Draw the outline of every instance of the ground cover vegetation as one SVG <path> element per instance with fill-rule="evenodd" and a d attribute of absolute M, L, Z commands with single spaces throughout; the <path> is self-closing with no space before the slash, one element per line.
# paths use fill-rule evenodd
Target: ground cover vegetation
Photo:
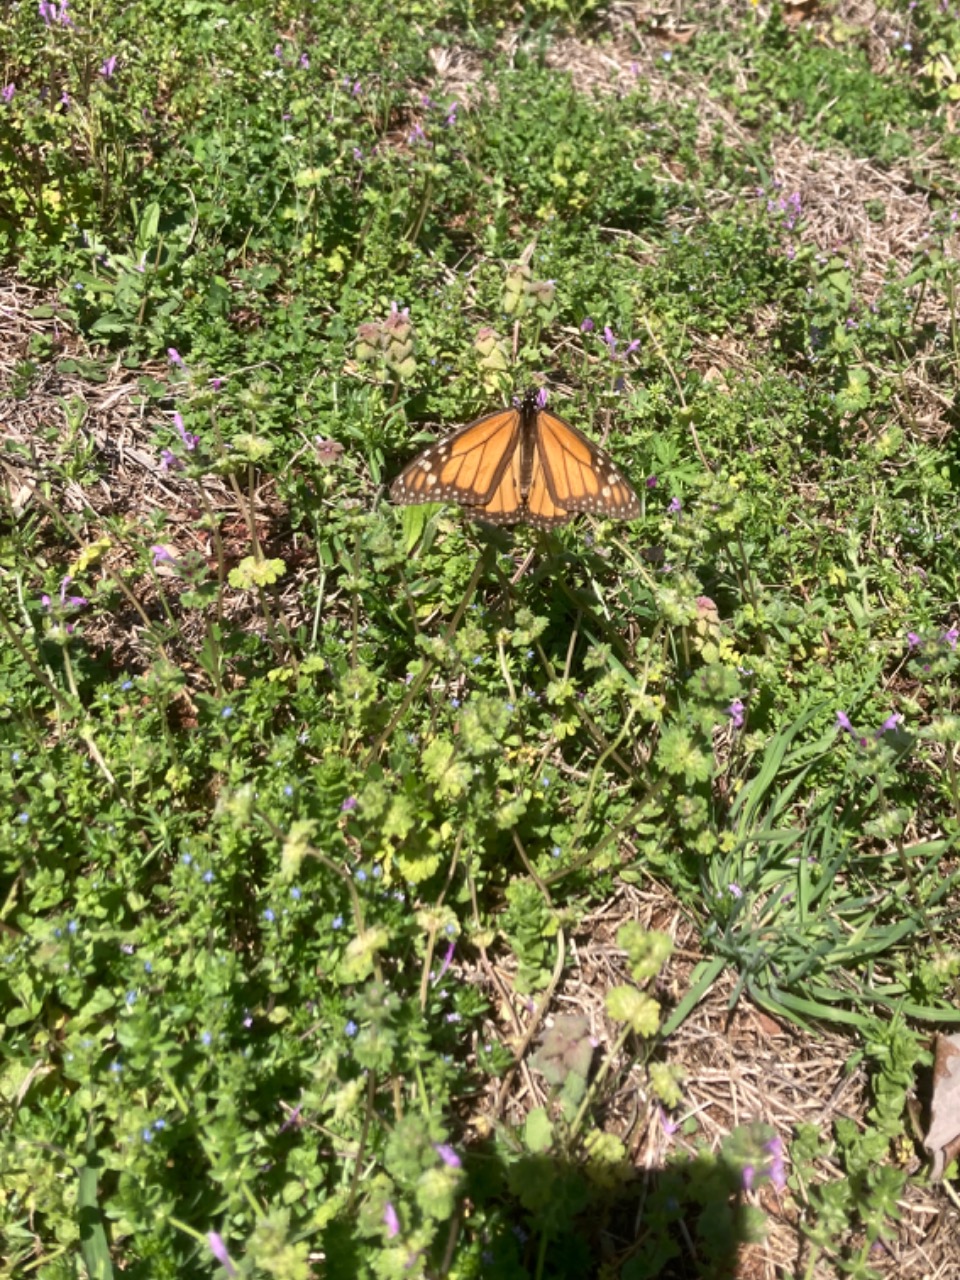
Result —
<path fill-rule="evenodd" d="M 524 8 L 455 0 L 106 6 L 46 0 L 0 11 L 0 401 L 3 411 L 0 547 L 0 1023 L 0 1272 L 3 1276 L 554 1277 L 956 1275 L 956 1165 L 932 1185 L 922 1142 L 934 1033 L 957 1026 L 956 850 L 960 824 L 956 403 L 959 20 L 950 3 L 685 5 L 679 25 L 620 5 L 533 0 Z M 611 452 L 642 498 L 643 516 L 627 524 L 584 518 L 552 532 L 485 527 L 448 506 L 391 507 L 385 486 L 420 446 L 532 385 Z"/>

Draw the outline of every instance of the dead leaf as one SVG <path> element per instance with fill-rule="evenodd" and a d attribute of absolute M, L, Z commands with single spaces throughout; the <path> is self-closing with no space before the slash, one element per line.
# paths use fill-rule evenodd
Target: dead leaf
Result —
<path fill-rule="evenodd" d="M 949 1036 L 941 1035 L 937 1036 L 931 1103 L 931 1123 L 923 1145 L 933 1156 L 932 1178 L 939 1180 L 948 1166 L 960 1153 L 960 1033 Z"/>

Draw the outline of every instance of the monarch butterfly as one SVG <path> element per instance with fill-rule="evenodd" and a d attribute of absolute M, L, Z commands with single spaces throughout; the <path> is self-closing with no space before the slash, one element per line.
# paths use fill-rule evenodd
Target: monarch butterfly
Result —
<path fill-rule="evenodd" d="M 571 425 L 545 409 L 546 392 L 530 391 L 517 405 L 482 416 L 422 452 L 394 480 L 390 490 L 392 501 L 402 504 L 453 500 L 474 518 L 497 524 L 526 523 L 543 529 L 563 524 L 578 512 L 630 519 L 640 516 L 639 499 L 608 454 Z"/>

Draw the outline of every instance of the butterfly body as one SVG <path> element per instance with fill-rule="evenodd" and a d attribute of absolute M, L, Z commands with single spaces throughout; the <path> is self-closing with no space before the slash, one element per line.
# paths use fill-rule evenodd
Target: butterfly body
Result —
<path fill-rule="evenodd" d="M 579 512 L 633 519 L 641 514 L 638 499 L 610 456 L 574 427 L 545 409 L 543 393 L 529 392 L 517 406 L 487 414 L 425 449 L 392 483 L 391 500 L 405 504 L 436 501 L 456 501 L 471 517 L 497 524 L 525 523 L 545 529 L 562 524 Z"/>

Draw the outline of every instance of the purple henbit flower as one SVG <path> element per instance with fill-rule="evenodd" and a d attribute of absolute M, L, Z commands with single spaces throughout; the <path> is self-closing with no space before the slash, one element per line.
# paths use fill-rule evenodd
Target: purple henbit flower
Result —
<path fill-rule="evenodd" d="M 172 364 L 181 367 L 185 367 L 184 362 L 180 354 L 176 348 L 171 347 L 167 349 L 168 360 Z"/>
<path fill-rule="evenodd" d="M 445 956 L 435 980 L 438 984 L 443 977 L 450 965 L 455 951 L 455 942 L 451 941 L 448 946 Z"/>
<path fill-rule="evenodd" d="M 727 709 L 727 713 L 730 717 L 734 728 L 742 728 L 744 721 L 744 703 L 739 699 L 734 699 Z"/>
<path fill-rule="evenodd" d="M 658 482 L 656 475 L 650 475 L 645 482 L 645 487 L 648 489 L 652 489 L 656 487 Z"/>
<path fill-rule="evenodd" d="M 383 1220 L 386 1226 L 388 1238 L 393 1238 L 400 1232 L 400 1225 L 397 1213 L 392 1204 L 393 1203 L 387 1202 L 384 1209 Z"/>
<path fill-rule="evenodd" d="M 16 91 L 15 83 L 11 82 L 4 87 L 0 93 L 0 97 L 5 103 L 9 103 L 13 98 Z"/>
<path fill-rule="evenodd" d="M 630 355 L 640 347 L 640 340 L 632 340 L 625 349 L 623 353 L 623 359 Z"/>
<path fill-rule="evenodd" d="M 734 882 L 730 882 L 727 887 L 728 891 L 733 899 L 740 901 L 743 897 L 743 891 L 739 885 Z"/>
<path fill-rule="evenodd" d="M 273 50 L 273 56 L 278 60 L 282 60 L 283 56 L 283 50 L 282 45 L 278 43 Z"/>
<path fill-rule="evenodd" d="M 605 325 L 604 329 L 602 339 L 607 346 L 612 358 L 616 356 L 617 340 L 610 327 Z"/>
<path fill-rule="evenodd" d="M 753 1186 L 755 1178 L 755 1169 L 753 1165 L 746 1165 L 742 1171 L 741 1178 L 744 1191 L 750 1191 Z"/>
<path fill-rule="evenodd" d="M 677 1133 L 681 1126 L 670 1118 L 665 1110 L 662 1108 L 658 1108 L 661 1127 L 662 1127 L 666 1136 L 670 1137 Z"/>
<path fill-rule="evenodd" d="M 112 55 L 104 61 L 99 70 L 99 74 L 105 78 L 111 78 L 115 71 L 117 60 L 116 55 Z"/>
<path fill-rule="evenodd" d="M 425 134 L 421 125 L 418 122 L 408 136 L 408 141 L 410 145 L 415 145 L 415 144 L 425 140 Z"/>
<path fill-rule="evenodd" d="M 678 497 L 673 497 L 668 505 L 668 512 L 672 514 L 679 514 L 682 510 L 682 504 Z"/>
<path fill-rule="evenodd" d="M 878 739 L 888 732 L 895 732 L 903 719 L 902 715 L 893 712 L 882 724 L 875 735 Z"/>
<path fill-rule="evenodd" d="M 922 639 L 918 633 L 911 631 L 907 633 L 907 640 L 909 648 L 920 648 L 922 644 Z"/>
<path fill-rule="evenodd" d="M 459 103 L 453 102 L 450 107 L 445 122 L 446 126 L 451 127 L 455 126 L 457 122 L 457 114 L 459 107 Z"/>
<path fill-rule="evenodd" d="M 435 1144 L 435 1149 L 443 1162 L 447 1167 L 454 1168 L 460 1168 L 462 1164 L 461 1158 L 450 1145 L 445 1144 Z"/>
<path fill-rule="evenodd" d="M 170 449 L 165 448 L 161 452 L 161 468 L 165 471 L 174 471 L 183 469 L 183 464 Z"/>
<path fill-rule="evenodd" d="M 357 808 L 357 799 L 353 796 L 349 796 L 342 802 L 341 809 L 342 812 L 350 812 Z"/>
<path fill-rule="evenodd" d="M 153 557 L 153 566 L 157 568 L 160 564 L 173 562 L 175 558 L 165 546 L 158 544 L 151 546 L 150 550 Z"/>
<path fill-rule="evenodd" d="M 768 1172 L 772 1183 L 778 1191 L 782 1191 L 786 1185 L 786 1176 L 782 1150 L 782 1142 L 778 1135 L 765 1143 L 765 1149 L 771 1158 L 770 1166 Z"/>
<path fill-rule="evenodd" d="M 182 417 L 179 412 L 174 412 L 173 417 L 173 423 L 179 435 L 184 446 L 187 450 L 192 452 L 196 447 L 199 442 L 199 436 L 189 432 L 185 428 Z"/>
<path fill-rule="evenodd" d="M 957 646 L 958 638 L 960 638 L 960 628 L 954 626 L 944 633 L 942 638 L 949 646 L 951 650 L 955 650 Z"/>
<path fill-rule="evenodd" d="M 309 57 L 305 52 L 300 55 L 299 63 L 302 69 L 309 69 L 310 65 Z"/>
<path fill-rule="evenodd" d="M 581 333 L 587 333 L 592 332 L 595 326 L 593 320 L 588 316 L 581 322 L 580 329 Z"/>
<path fill-rule="evenodd" d="M 836 712 L 836 728 L 855 736 L 855 732 L 848 716 L 842 711 Z"/>
<path fill-rule="evenodd" d="M 541 387 L 537 392 L 536 397 L 536 406 L 539 411 L 543 411 L 546 407 L 548 399 L 548 392 L 546 388 Z"/>
<path fill-rule="evenodd" d="M 210 1249 L 213 1255 L 231 1277 L 236 1275 L 236 1269 L 231 1259 L 221 1236 L 216 1232 L 212 1231 L 208 1233 L 207 1240 Z"/>

